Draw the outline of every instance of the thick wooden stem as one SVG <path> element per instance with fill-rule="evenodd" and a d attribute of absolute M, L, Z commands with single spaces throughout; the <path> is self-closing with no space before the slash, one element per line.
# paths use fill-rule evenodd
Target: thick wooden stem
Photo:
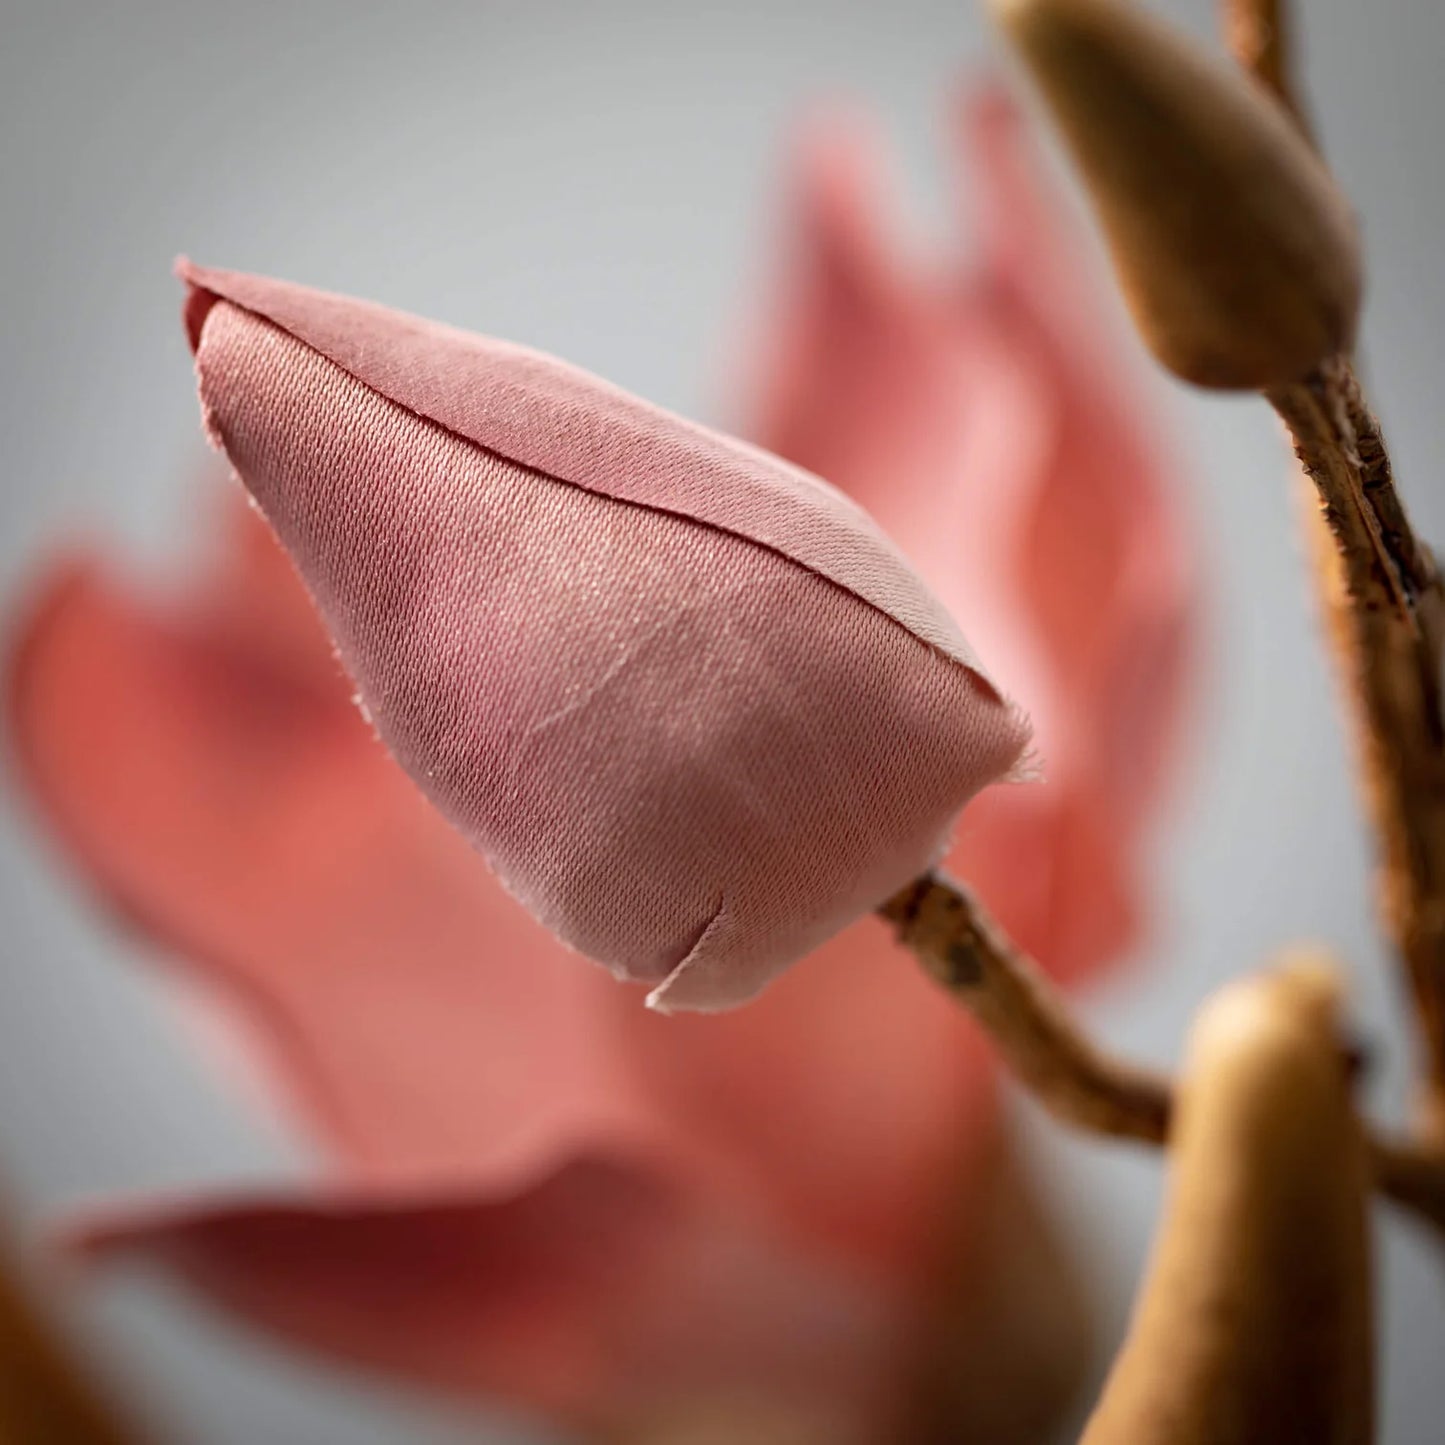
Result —
<path fill-rule="evenodd" d="M 1290 429 L 1298 456 L 1315 487 L 1328 544 L 1317 547 L 1316 570 L 1336 657 L 1355 719 L 1362 773 L 1381 851 L 1381 903 L 1386 926 L 1408 976 L 1425 1056 L 1424 1122 L 1431 1136 L 1445 1144 L 1445 730 L 1441 707 L 1441 648 L 1445 630 L 1445 591 L 1433 557 L 1416 539 L 1395 488 L 1383 440 L 1348 361 L 1338 357 L 1305 382 L 1271 391 L 1269 398 Z"/>

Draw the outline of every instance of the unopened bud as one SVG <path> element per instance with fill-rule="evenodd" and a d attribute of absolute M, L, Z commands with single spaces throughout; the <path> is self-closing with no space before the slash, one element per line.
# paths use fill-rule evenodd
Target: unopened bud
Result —
<path fill-rule="evenodd" d="M 1259 389 L 1300 379 L 1354 339 L 1361 289 L 1358 237 L 1351 209 L 1292 118 L 1256 80 L 1159 20 L 1120 0 L 992 0 L 994 11 L 1041 91 L 1081 173 L 1104 230 L 1123 290 L 1144 339 L 1165 367 L 1197 385 L 1230 389 Z"/>

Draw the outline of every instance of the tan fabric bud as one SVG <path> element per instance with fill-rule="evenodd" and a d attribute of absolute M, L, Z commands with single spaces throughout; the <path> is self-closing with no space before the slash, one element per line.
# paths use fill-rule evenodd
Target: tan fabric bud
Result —
<path fill-rule="evenodd" d="M 1120 0 L 993 0 L 993 9 L 1046 100 L 1092 197 L 1137 326 L 1160 362 L 1184 379 L 1210 388 L 1257 389 L 1297 380 L 1352 342 L 1362 289 L 1358 237 L 1351 209 L 1295 122 L 1259 82 L 1164 23 Z"/>
<path fill-rule="evenodd" d="M 1366 1209 L 1367 1173 L 1360 1128 L 1350 1102 L 1345 1062 L 1335 1024 L 1336 984 L 1316 962 L 1295 960 L 1282 972 L 1233 984 L 1206 1006 L 1195 1028 L 1173 1132 L 1173 1184 L 1130 1332 L 1081 1445 L 1251 1445 L 1261 1441 L 1359 1445 L 1372 1439 L 1372 1371 Z"/>

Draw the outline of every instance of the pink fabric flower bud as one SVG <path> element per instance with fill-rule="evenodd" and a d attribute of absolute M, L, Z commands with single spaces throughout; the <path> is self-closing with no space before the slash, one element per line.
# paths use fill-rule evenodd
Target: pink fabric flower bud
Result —
<path fill-rule="evenodd" d="M 654 986 L 649 1001 L 665 1009 L 731 1007 L 929 866 L 943 851 L 960 807 L 1019 762 L 1028 726 L 989 683 L 949 614 L 866 514 L 824 482 L 765 453 L 672 416 L 554 359 L 366 304 L 270 280 L 181 266 L 192 290 L 186 313 L 208 427 L 300 568 L 379 732 L 404 768 L 544 925 L 618 974 Z"/>

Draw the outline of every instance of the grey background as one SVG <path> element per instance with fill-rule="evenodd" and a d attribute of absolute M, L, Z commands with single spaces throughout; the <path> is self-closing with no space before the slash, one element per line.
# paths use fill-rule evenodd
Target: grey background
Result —
<path fill-rule="evenodd" d="M 169 259 L 177 252 L 355 292 L 554 350 L 681 411 L 718 417 L 728 345 L 757 271 L 787 123 L 820 90 L 862 97 L 887 118 L 920 224 L 944 219 L 940 134 L 945 87 L 988 53 L 983 23 L 963 0 L 733 0 L 725 6 L 634 0 L 608 4 L 414 0 L 405 6 L 135 0 L 127 5 L 6 4 L 0 14 L 0 587 L 8 600 L 47 544 L 87 526 L 144 558 L 179 536 L 200 444 Z M 1397 1108 L 1404 1065 L 1397 1010 L 1370 920 L 1366 846 L 1303 582 L 1278 436 L 1260 403 L 1205 398 L 1160 384 L 1191 459 L 1214 620 L 1190 780 L 1160 837 L 1160 927 L 1154 949 L 1087 1004 L 1098 1030 L 1137 1055 L 1172 1059 L 1194 1003 L 1213 983 L 1300 934 L 1337 944 L 1354 966 L 1364 1030 L 1386 1044 L 1378 1106 Z M 134 950 L 105 932 L 8 802 L 0 823 L 0 1166 L 30 1212 L 88 1190 L 260 1175 L 295 1166 L 297 1142 L 265 1131 L 217 1083 Z M 1426 533 L 1445 538 L 1440 390 L 1445 194 L 1438 73 L 1445 56 L 1445 8 L 1426 0 L 1302 3 L 1313 94 L 1332 159 L 1364 212 L 1372 261 L 1368 357 L 1409 499 Z M 227 1326 L 152 1279 L 123 1278 L 86 1293 L 71 1312 L 162 1437 L 201 1445 L 445 1443 L 478 1437 L 480 1417 L 291 1358 Z M 1159 1194 L 1158 1161 L 1060 1136 L 1020 1105 L 1032 1143 L 1099 1287 L 1111 1330 L 1120 1329 Z M 1445 1279 L 1439 1261 L 1396 1220 L 1382 1217 L 1384 1439 L 1400 1445 L 1437 1439 L 1445 1403 Z M 1174 0 L 1166 9 L 1205 32 L 1209 0 Z"/>

